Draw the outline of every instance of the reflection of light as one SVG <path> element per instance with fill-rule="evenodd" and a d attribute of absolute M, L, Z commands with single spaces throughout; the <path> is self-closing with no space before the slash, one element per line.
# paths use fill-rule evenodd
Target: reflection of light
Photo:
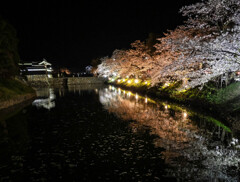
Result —
<path fill-rule="evenodd" d="M 120 81 L 121 80 L 117 80 L 118 84 Z"/>
<path fill-rule="evenodd" d="M 194 123 L 188 121 L 188 119 L 182 119 L 188 116 L 186 110 L 181 111 L 177 110 L 173 106 L 174 116 L 177 117 L 172 117 L 167 110 L 163 111 L 158 108 L 171 108 L 165 102 L 160 105 L 146 104 L 145 105 L 140 102 L 136 104 L 136 100 L 123 97 L 115 96 L 113 92 L 107 93 L 99 90 L 100 101 L 109 112 L 115 114 L 126 121 L 133 120 L 138 122 L 130 124 L 130 126 L 134 132 L 140 132 L 141 135 L 141 130 L 137 130 L 144 125 L 150 127 L 152 134 L 160 136 L 155 140 L 154 145 L 166 149 L 164 152 L 160 152 L 165 159 L 169 159 L 165 162 L 175 166 L 182 163 L 182 159 L 179 157 L 186 157 L 186 164 L 183 168 L 181 164 L 176 168 L 174 166 L 174 171 L 170 170 L 171 175 L 173 171 L 176 174 L 176 170 L 180 171 L 177 175 L 184 175 L 187 169 L 190 175 L 196 175 L 195 169 L 207 176 L 212 176 L 213 171 L 215 175 L 216 170 L 220 170 L 219 176 L 223 177 L 222 172 L 234 166 L 239 168 L 239 151 L 234 148 L 227 146 L 227 148 L 223 145 L 217 143 L 217 147 L 211 142 L 212 140 L 211 136 L 206 133 L 202 129 L 197 127 Z M 197 159 L 199 162 L 200 166 L 204 165 L 204 168 L 198 168 L 199 165 L 193 164 L 192 161 Z M 238 141 L 233 139 L 230 145 L 238 145 Z M 145 103 L 148 99 L 145 96 Z M 215 147 L 209 147 L 208 149 L 209 144 Z M 132 92 L 125 91 L 129 94 Z M 150 98 L 148 102 L 152 102 Z M 178 121 L 182 121 L 180 125 Z M 228 180 L 231 181 L 238 181 L 236 180 Z M 230 136 L 227 135 L 228 140 Z M 225 140 L 225 132 L 224 137 Z"/>
<path fill-rule="evenodd" d="M 185 111 L 183 114 L 184 119 L 185 118 L 187 117 L 187 113 Z"/>
<path fill-rule="evenodd" d="M 134 82 L 137 83 L 140 81 L 137 79 L 136 78 Z"/>
<path fill-rule="evenodd" d="M 109 86 L 110 91 L 112 88 L 112 86 Z"/>
<path fill-rule="evenodd" d="M 95 92 L 98 93 L 98 89 L 95 89 Z"/>
<path fill-rule="evenodd" d="M 55 103 L 54 99 L 56 98 L 54 93 L 53 89 L 50 88 L 48 91 L 49 96 L 48 97 L 43 99 L 37 98 L 37 99 L 33 101 L 32 105 L 37 106 L 35 107 L 40 108 L 42 107 L 46 109 L 47 109 L 51 110 L 50 109 L 55 107 Z"/>
<path fill-rule="evenodd" d="M 148 84 L 147 80 L 146 82 L 145 80 L 145 84 Z"/>
<path fill-rule="evenodd" d="M 115 87 L 112 86 L 111 89 L 113 92 L 115 89 Z"/>
<path fill-rule="evenodd" d="M 145 99 L 145 103 L 149 102 L 148 101 L 147 96 Z"/>
<path fill-rule="evenodd" d="M 127 83 L 131 83 L 131 79 L 130 81 L 129 79 Z"/>
<path fill-rule="evenodd" d="M 118 89 L 119 95 L 121 93 L 121 89 L 119 87 Z"/>
<path fill-rule="evenodd" d="M 171 83 L 166 83 L 165 82 L 164 87 L 168 87 L 170 84 Z"/>
<path fill-rule="evenodd" d="M 127 80 L 123 79 L 123 83 L 124 82 Z"/>
<path fill-rule="evenodd" d="M 138 94 L 137 95 L 136 93 L 135 98 L 138 99 Z"/>
<path fill-rule="evenodd" d="M 46 109 L 50 110 L 50 109 L 55 107 L 55 102 L 49 99 L 37 99 L 33 101 L 32 105 L 36 106 L 37 108 L 41 108 L 42 107 Z"/>
<path fill-rule="evenodd" d="M 125 95 L 125 90 L 123 92 Z"/>
<path fill-rule="evenodd" d="M 130 91 L 126 94 L 129 96 L 131 96 L 131 92 Z"/>

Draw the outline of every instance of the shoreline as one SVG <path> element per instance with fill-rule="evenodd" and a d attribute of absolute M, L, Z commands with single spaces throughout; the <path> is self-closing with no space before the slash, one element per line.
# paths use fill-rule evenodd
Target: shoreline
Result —
<path fill-rule="evenodd" d="M 170 95 L 169 93 L 164 91 L 160 91 L 155 88 L 147 89 L 149 88 L 139 87 L 129 87 L 125 85 L 113 83 L 106 83 L 107 85 L 111 85 L 134 92 L 138 92 L 139 94 L 146 95 L 154 100 L 158 101 L 162 100 L 168 102 L 177 104 L 203 114 L 206 114 L 215 118 L 222 121 L 225 124 L 233 126 L 239 125 L 238 122 L 238 118 L 240 118 L 240 116 L 234 116 L 233 111 L 231 112 L 226 112 L 226 109 L 224 108 L 220 105 L 208 102 L 202 98 L 203 99 L 195 98 L 193 99 L 185 98 L 185 100 L 181 100 L 174 96 L 175 95 Z M 237 127 L 240 128 L 240 126 Z"/>
<path fill-rule="evenodd" d="M 16 78 L 0 79 L 0 111 L 6 109 L 10 107 L 14 107 L 14 106 L 22 103 L 32 99 L 36 97 L 36 93 L 34 89 L 31 87 L 19 77 L 14 77 Z"/>
<path fill-rule="evenodd" d="M 0 111 L 7 109 L 11 108 L 9 107 L 14 107 L 18 105 L 20 105 L 28 101 L 32 100 L 36 97 L 36 93 L 25 93 L 27 94 L 18 95 L 13 98 L 12 98 L 8 100 L 0 101 Z"/>
<path fill-rule="evenodd" d="M 0 122 L 3 121 L 4 121 L 13 116 L 24 108 L 30 105 L 31 105 L 32 101 L 34 100 L 35 96 L 32 97 L 28 99 L 18 103 L 5 108 L 0 109 Z"/>

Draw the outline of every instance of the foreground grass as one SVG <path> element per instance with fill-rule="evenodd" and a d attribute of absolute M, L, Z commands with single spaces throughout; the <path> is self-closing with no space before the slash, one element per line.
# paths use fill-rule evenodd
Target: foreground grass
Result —
<path fill-rule="evenodd" d="M 5 101 L 16 98 L 17 97 L 21 95 L 27 94 L 30 93 L 34 93 L 35 91 L 30 87 L 26 84 L 17 79 L 0 79 L 0 101 Z"/>

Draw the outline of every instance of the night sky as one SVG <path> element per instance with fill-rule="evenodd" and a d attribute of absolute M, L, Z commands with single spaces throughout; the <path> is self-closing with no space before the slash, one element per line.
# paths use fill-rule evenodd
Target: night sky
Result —
<path fill-rule="evenodd" d="M 179 14 L 179 10 L 182 6 L 195 3 L 198 0 L 179 0 L 151 1 L 147 0 L 139 1 L 120 1 L 110 0 L 112 1 L 102 0 L 95 1 L 87 0 L 50 0 L 46 1 L 42 0 L 14 1 L 8 0 L 0 6 L 0 15 L 14 26 L 17 31 L 17 35 L 19 40 L 19 52 L 22 61 L 41 61 L 44 57 L 56 67 L 66 67 L 76 71 L 81 70 L 87 65 L 89 65 L 92 59 L 97 57 L 110 56 L 115 49 L 126 49 L 130 47 L 130 44 L 136 40 L 145 40 L 150 32 L 162 35 L 161 34 L 169 29 L 172 30 L 178 25 L 183 24 L 184 18 Z"/>

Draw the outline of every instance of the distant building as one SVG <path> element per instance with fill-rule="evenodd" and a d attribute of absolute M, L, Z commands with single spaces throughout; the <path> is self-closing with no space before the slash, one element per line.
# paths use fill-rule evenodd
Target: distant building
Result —
<path fill-rule="evenodd" d="M 26 62 L 20 63 L 18 64 L 20 69 L 20 74 L 24 76 L 30 76 L 39 75 L 45 76 L 49 78 L 52 78 L 52 72 L 53 70 L 51 66 L 51 63 L 47 62 L 44 58 L 43 61 L 39 62 L 32 62 L 28 63 Z"/>

